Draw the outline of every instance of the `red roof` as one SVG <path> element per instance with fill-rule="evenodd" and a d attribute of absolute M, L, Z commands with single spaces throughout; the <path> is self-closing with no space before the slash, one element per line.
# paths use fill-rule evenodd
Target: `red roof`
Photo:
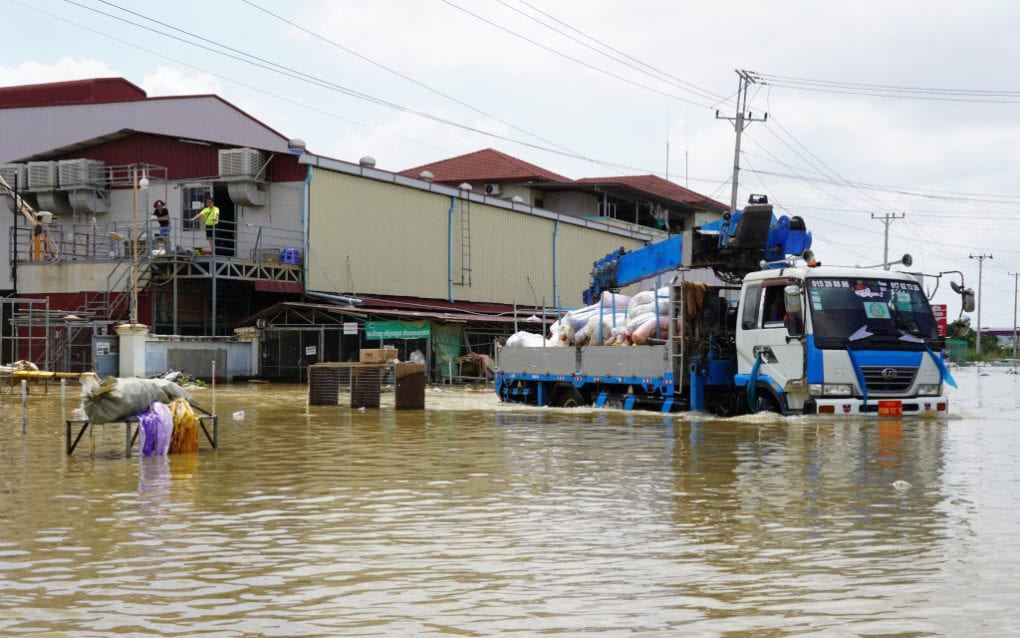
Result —
<path fill-rule="evenodd" d="M 75 104 L 94 104 L 143 100 L 147 98 L 145 91 L 123 78 L 95 78 L 90 79 L 5 87 L 0 87 L 0 108 L 18 108 Z"/>
<path fill-rule="evenodd" d="M 421 172 L 427 170 L 432 173 L 434 182 L 458 185 L 462 182 L 491 182 L 502 181 L 515 182 L 538 181 L 571 182 L 569 178 L 563 176 L 490 148 L 401 171 L 401 175 L 418 179 Z"/>
<path fill-rule="evenodd" d="M 636 176 L 621 176 L 594 178 L 583 178 L 575 181 L 580 184 L 595 184 L 627 187 L 674 201 L 695 205 L 720 212 L 730 210 L 728 205 L 682 187 L 672 182 L 654 175 L 640 175 Z"/>

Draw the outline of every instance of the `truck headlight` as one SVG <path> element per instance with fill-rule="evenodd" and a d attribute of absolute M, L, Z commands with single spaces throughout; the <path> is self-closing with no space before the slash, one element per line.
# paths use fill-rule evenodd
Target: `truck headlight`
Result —
<path fill-rule="evenodd" d="M 823 394 L 829 396 L 851 396 L 853 388 L 851 384 L 823 384 Z"/>
<path fill-rule="evenodd" d="M 810 396 L 821 396 L 823 392 L 823 384 L 809 384 L 808 389 Z"/>
<path fill-rule="evenodd" d="M 918 384 L 918 395 L 937 396 L 941 395 L 941 384 Z"/>

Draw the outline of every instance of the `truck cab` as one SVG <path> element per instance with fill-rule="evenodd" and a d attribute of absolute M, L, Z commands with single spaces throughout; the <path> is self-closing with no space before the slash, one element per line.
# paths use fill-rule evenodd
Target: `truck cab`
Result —
<path fill-rule="evenodd" d="M 949 406 L 942 389 L 949 374 L 942 360 L 944 340 L 939 336 L 935 319 L 919 280 L 907 273 L 875 269 L 801 266 L 758 271 L 747 274 L 742 287 L 736 335 L 737 371 L 734 384 L 755 399 L 752 409 L 766 409 L 786 413 L 868 415 L 888 416 L 945 414 Z"/>

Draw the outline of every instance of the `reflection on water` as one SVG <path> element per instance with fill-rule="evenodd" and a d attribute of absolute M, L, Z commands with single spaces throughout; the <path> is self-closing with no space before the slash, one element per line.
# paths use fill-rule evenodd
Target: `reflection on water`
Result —
<path fill-rule="evenodd" d="M 221 423 L 220 450 L 161 458 L 124 458 L 121 427 L 103 426 L 70 457 L 64 456 L 59 397 L 31 395 L 29 432 L 22 436 L 17 396 L 0 398 L 0 634 L 242 636 L 532 635 L 541 633 L 619 635 L 790 635 L 794 634 L 1005 635 L 1020 623 L 1014 574 L 1020 565 L 1020 464 L 1017 457 L 1018 376 L 961 369 L 950 421 L 866 421 L 757 415 L 731 420 L 599 410 L 522 409 L 498 404 L 491 392 L 429 391 L 425 412 L 308 407 L 299 386 L 221 387 L 216 401 L 221 415 L 244 409 L 246 420 Z"/>

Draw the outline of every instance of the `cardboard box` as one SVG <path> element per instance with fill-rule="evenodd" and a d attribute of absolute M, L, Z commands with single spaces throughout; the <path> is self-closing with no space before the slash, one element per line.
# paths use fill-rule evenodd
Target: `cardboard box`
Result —
<path fill-rule="evenodd" d="M 393 361 L 398 359 L 398 351 L 396 347 L 390 346 L 386 346 L 382 349 L 384 350 L 384 361 Z"/>
<path fill-rule="evenodd" d="M 385 356 L 386 350 L 382 349 L 364 349 L 360 349 L 359 360 L 362 363 L 383 363 L 386 361 Z"/>

